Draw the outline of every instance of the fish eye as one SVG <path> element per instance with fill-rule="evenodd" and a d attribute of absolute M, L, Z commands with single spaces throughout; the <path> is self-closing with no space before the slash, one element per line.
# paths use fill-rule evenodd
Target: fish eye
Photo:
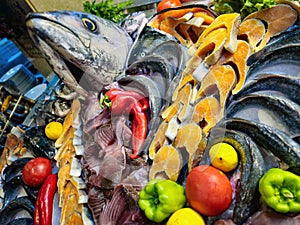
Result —
<path fill-rule="evenodd" d="M 82 22 L 85 27 L 89 30 L 93 32 L 95 32 L 97 30 L 97 26 L 95 22 L 88 18 L 82 18 Z"/>

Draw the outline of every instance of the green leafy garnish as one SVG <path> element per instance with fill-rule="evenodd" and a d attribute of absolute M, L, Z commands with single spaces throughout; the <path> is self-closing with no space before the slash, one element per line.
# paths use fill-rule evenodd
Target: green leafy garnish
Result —
<path fill-rule="evenodd" d="M 276 4 L 275 0 L 214 0 L 214 7 L 215 11 L 222 14 L 235 12 L 240 13 L 242 18 L 244 18 L 248 15 L 254 12 L 264 9 L 270 8 Z"/>
<path fill-rule="evenodd" d="M 124 12 L 124 8 L 134 3 L 134 0 L 130 0 L 118 3 L 119 4 L 114 4 L 114 0 L 104 0 L 98 3 L 97 4 L 95 0 L 91 2 L 87 1 L 83 3 L 84 11 L 88 13 L 96 15 L 105 19 L 107 19 L 117 23 L 119 22 L 127 16 Z"/>

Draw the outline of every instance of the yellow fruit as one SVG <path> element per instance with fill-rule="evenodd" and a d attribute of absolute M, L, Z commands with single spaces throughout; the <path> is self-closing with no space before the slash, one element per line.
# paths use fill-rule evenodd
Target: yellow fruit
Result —
<path fill-rule="evenodd" d="M 49 139 L 54 140 L 58 139 L 58 138 L 61 134 L 63 130 L 63 126 L 62 125 L 60 122 L 51 122 L 47 124 L 45 128 L 45 134 Z"/>
<path fill-rule="evenodd" d="M 238 164 L 238 156 L 236 150 L 230 145 L 226 143 L 218 143 L 214 145 L 213 145 L 209 151 L 210 160 L 212 165 L 217 168 L 223 171 L 224 172 L 228 172 L 234 170 Z"/>
<path fill-rule="evenodd" d="M 205 223 L 203 219 L 200 214 L 197 213 L 197 212 L 190 208 L 183 208 L 174 212 L 169 219 L 167 223 L 167 225 L 205 225 Z"/>

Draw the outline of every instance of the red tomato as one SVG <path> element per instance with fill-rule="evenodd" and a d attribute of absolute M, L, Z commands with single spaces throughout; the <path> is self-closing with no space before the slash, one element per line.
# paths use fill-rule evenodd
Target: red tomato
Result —
<path fill-rule="evenodd" d="M 157 7 L 157 12 L 159 12 L 164 9 L 169 8 L 180 6 L 181 6 L 181 4 L 180 0 L 163 0 L 160 2 L 159 3 Z"/>
<path fill-rule="evenodd" d="M 232 188 L 229 180 L 227 176 L 221 171 L 211 166 L 207 165 L 201 165 L 192 169 L 190 173 L 188 174 L 186 182 L 186 191 L 187 199 L 192 208 L 196 210 L 200 213 L 207 216 L 215 216 L 220 214 L 226 210 L 230 205 L 232 201 Z"/>
<path fill-rule="evenodd" d="M 22 178 L 25 184 L 26 184 L 31 187 L 40 187 L 48 176 L 52 173 L 52 166 L 50 160 L 46 158 L 40 157 L 33 159 L 26 163 L 22 171 Z"/>

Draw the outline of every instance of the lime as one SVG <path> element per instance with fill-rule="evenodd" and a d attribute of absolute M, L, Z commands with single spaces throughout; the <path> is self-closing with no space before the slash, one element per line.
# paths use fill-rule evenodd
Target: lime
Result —
<path fill-rule="evenodd" d="M 45 134 L 49 139 L 54 140 L 58 139 L 58 138 L 61 134 L 63 130 L 63 127 L 61 123 L 59 122 L 54 121 L 49 123 L 48 123 L 45 128 Z"/>
<path fill-rule="evenodd" d="M 205 225 L 205 223 L 201 215 L 199 214 L 194 210 L 190 208 L 183 208 L 174 212 L 171 216 L 167 222 L 167 225 Z"/>
<path fill-rule="evenodd" d="M 223 171 L 224 172 L 228 172 L 234 170 L 238 164 L 238 156 L 236 150 L 230 145 L 226 143 L 218 143 L 214 145 L 213 145 L 209 151 L 210 160 L 212 165 L 217 168 Z"/>

